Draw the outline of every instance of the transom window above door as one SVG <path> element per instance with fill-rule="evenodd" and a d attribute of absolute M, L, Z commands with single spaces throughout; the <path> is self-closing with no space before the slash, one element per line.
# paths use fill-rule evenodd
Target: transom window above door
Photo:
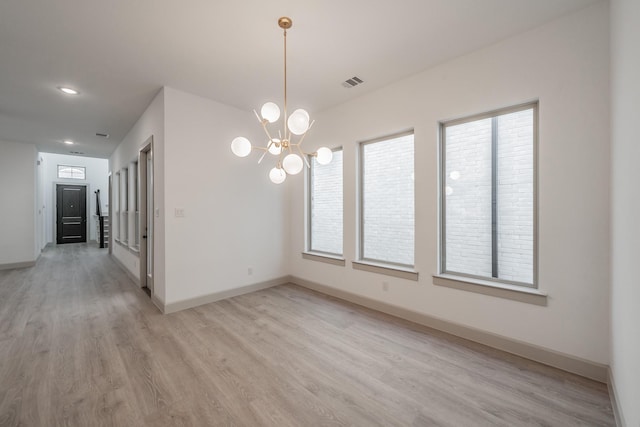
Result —
<path fill-rule="evenodd" d="M 80 166 L 58 165 L 57 173 L 58 179 L 71 179 L 86 180 L 86 168 Z"/>

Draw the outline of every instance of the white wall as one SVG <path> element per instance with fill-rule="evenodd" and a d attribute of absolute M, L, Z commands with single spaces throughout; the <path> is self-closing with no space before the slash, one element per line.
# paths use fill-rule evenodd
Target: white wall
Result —
<path fill-rule="evenodd" d="M 129 165 L 133 160 L 137 159 L 138 153 L 150 137 L 153 137 L 154 179 L 154 206 L 159 208 L 158 215 L 154 217 L 154 226 L 155 232 L 153 241 L 154 249 L 154 266 L 153 270 L 154 282 L 154 295 L 163 303 L 165 299 L 165 274 L 164 209 L 164 107 L 165 97 L 163 89 L 156 96 L 116 149 L 109 160 L 109 170 L 114 178 L 116 172 Z M 139 256 L 127 247 L 114 241 L 112 247 L 112 253 L 128 270 L 134 277 L 139 278 Z"/>
<path fill-rule="evenodd" d="M 344 251 L 348 266 L 339 267 L 300 258 L 304 247 L 304 191 L 302 179 L 294 180 L 291 195 L 292 232 L 290 250 L 290 272 L 295 276 L 433 316 L 599 363 L 608 364 L 609 320 L 609 210 L 609 97 L 608 4 L 603 2 L 532 31 L 446 63 L 345 104 L 315 115 L 317 122 L 304 144 L 310 150 L 314 145 L 344 146 Z M 548 306 L 544 307 L 432 285 L 431 275 L 438 272 L 438 168 L 437 145 L 438 121 L 464 116 L 534 100 L 540 100 L 539 175 L 539 288 L 548 293 Z M 391 134 L 411 128 L 415 129 L 416 248 L 415 265 L 421 276 L 418 283 L 352 269 L 350 263 L 356 257 L 356 188 L 357 142 Z M 382 290 L 382 281 L 390 283 L 388 292 Z"/>
<path fill-rule="evenodd" d="M 230 152 L 230 140 L 241 134 L 255 140 L 261 140 L 261 130 L 252 113 L 244 112 L 207 99 L 165 87 L 152 103 L 110 158 L 110 170 L 113 174 L 131 162 L 150 135 L 154 136 L 154 196 L 159 215 L 154 218 L 155 292 L 158 299 L 166 305 L 281 277 L 287 274 L 283 255 L 288 237 L 285 227 L 286 203 L 286 188 L 273 186 L 267 177 L 270 164 L 256 165 L 257 157 L 238 159 Z M 139 277 L 139 257 L 124 246 L 114 242 L 113 254 L 134 276 Z M 176 208 L 184 209 L 184 217 L 175 217 Z"/>
<path fill-rule="evenodd" d="M 611 367 L 618 398 L 627 426 L 640 426 L 640 369 L 637 365 L 640 361 L 640 283 L 638 269 L 640 258 L 640 227 L 638 223 L 640 216 L 640 168 L 638 164 L 640 157 L 640 145 L 637 122 L 640 111 L 640 58 L 639 53 L 640 27 L 640 3 L 636 0 L 613 0 L 611 4 L 611 27 L 612 137 L 612 263 L 611 316 L 612 320 L 611 349 Z"/>
<path fill-rule="evenodd" d="M 36 260 L 40 252 L 38 245 L 36 212 L 36 171 L 37 153 L 35 145 L 31 144 L 0 141 L 0 200 L 2 200 L 2 207 L 0 211 L 0 265 L 17 263 L 32 262 Z"/>
<path fill-rule="evenodd" d="M 165 87 L 165 173 L 166 249 L 166 303 L 172 303 L 219 292 L 284 276 L 287 272 L 284 257 L 287 240 L 285 216 L 288 212 L 285 196 L 286 187 L 273 185 L 268 178 L 268 171 L 274 166 L 272 158 L 266 158 L 262 165 L 257 165 L 258 153 L 252 153 L 248 158 L 237 158 L 231 152 L 230 143 L 234 137 L 243 135 L 254 141 L 264 142 L 264 135 L 253 113 L 241 111 L 210 100 Z M 184 217 L 175 217 L 176 208 L 184 209 Z M 254 273 L 248 275 L 249 267 Z"/>
<path fill-rule="evenodd" d="M 39 189 L 42 193 L 44 203 L 43 207 L 45 230 L 45 243 L 55 242 L 56 224 L 56 199 L 55 190 L 56 184 L 63 183 L 75 185 L 87 185 L 87 202 L 89 209 L 87 220 L 89 224 L 87 239 L 97 241 L 97 221 L 95 217 L 96 211 L 96 198 L 94 192 L 99 189 L 101 194 L 102 211 L 106 214 L 108 201 L 108 161 L 104 159 L 47 153 L 39 153 L 40 165 L 42 172 L 41 184 L 43 188 Z M 62 179 L 57 178 L 57 165 L 65 165 L 86 167 L 86 180 Z"/>

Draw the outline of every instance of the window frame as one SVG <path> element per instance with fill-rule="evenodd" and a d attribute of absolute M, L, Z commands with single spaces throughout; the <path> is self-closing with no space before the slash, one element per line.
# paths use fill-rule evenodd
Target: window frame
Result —
<path fill-rule="evenodd" d="M 139 221 L 139 176 L 138 169 L 139 167 L 138 160 L 137 158 L 130 163 L 129 168 L 128 180 L 130 189 L 129 188 L 128 219 L 128 227 L 130 228 L 129 237 L 129 247 L 133 252 L 138 252 L 140 244 Z"/>
<path fill-rule="evenodd" d="M 120 189 L 121 204 L 120 209 L 120 241 L 124 246 L 129 246 L 129 223 L 128 219 L 129 211 L 129 171 L 128 167 L 122 167 L 120 174 L 120 178 L 121 182 Z"/>
<path fill-rule="evenodd" d="M 343 214 L 342 225 L 342 253 L 336 253 L 312 249 L 312 190 L 312 169 L 314 165 L 312 155 L 309 155 L 309 168 L 307 172 L 306 186 L 307 192 L 306 211 L 307 209 L 306 220 L 306 238 L 305 251 L 307 254 L 330 258 L 342 260 L 344 256 L 344 151 L 342 146 L 331 148 L 332 154 L 338 151 L 342 152 L 342 168 L 341 172 L 342 178 L 342 188 L 343 192 L 342 209 Z"/>
<path fill-rule="evenodd" d="M 111 221 L 110 227 L 113 232 L 113 241 L 120 243 L 120 196 L 121 190 L 120 185 L 120 171 L 114 173 L 114 182 L 112 186 L 112 201 L 114 205 L 113 208 L 113 221 Z M 111 212 L 111 205 L 110 210 Z"/>
<path fill-rule="evenodd" d="M 79 180 L 86 181 L 86 167 L 84 166 L 77 166 L 61 164 L 57 164 L 57 178 L 60 179 L 64 179 Z M 83 173 L 83 177 L 82 178 L 74 177 L 61 177 L 60 174 L 60 169 L 62 168 L 73 168 L 82 169 Z"/>
<path fill-rule="evenodd" d="M 414 181 L 413 195 L 414 201 L 414 224 L 413 231 L 414 235 L 413 256 L 413 263 L 412 265 L 364 257 L 364 250 L 365 239 L 364 226 L 364 175 L 365 171 L 364 152 L 364 147 L 368 145 L 399 138 L 410 135 L 413 135 L 413 149 L 414 175 L 415 173 L 415 132 L 414 128 L 407 130 L 364 141 L 358 142 L 358 170 L 357 177 L 358 181 L 357 188 L 357 208 L 358 212 L 357 217 L 358 221 L 357 230 L 357 246 L 358 250 L 357 259 L 353 264 L 354 268 L 369 271 L 369 267 L 362 268 L 362 266 L 369 266 L 373 268 L 375 272 L 385 274 L 382 270 L 389 270 L 393 276 L 392 271 L 398 271 L 407 273 L 417 281 L 417 274 L 415 270 L 416 258 L 416 195 L 415 178 Z"/>
<path fill-rule="evenodd" d="M 439 219 L 439 242 L 438 246 L 439 256 L 438 266 L 440 275 L 446 276 L 464 278 L 486 282 L 537 290 L 539 288 L 538 275 L 538 182 L 539 172 L 538 168 L 539 124 L 539 101 L 535 100 L 512 106 L 493 110 L 487 112 L 439 122 L 439 136 L 438 140 L 439 156 L 439 183 L 438 187 Z M 533 109 L 533 195 L 533 228 L 532 232 L 533 238 L 533 258 L 532 262 L 533 268 L 533 283 L 529 283 L 452 271 L 446 270 L 446 179 L 447 175 L 446 164 L 446 128 L 448 127 L 522 111 Z M 496 250 L 494 242 L 495 237 L 492 232 L 492 254 Z M 492 176 L 497 173 L 492 164 Z"/>

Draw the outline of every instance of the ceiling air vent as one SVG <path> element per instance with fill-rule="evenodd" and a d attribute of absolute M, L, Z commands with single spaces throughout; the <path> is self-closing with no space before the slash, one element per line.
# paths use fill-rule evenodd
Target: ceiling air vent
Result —
<path fill-rule="evenodd" d="M 351 88 L 360 84 L 364 83 L 364 81 L 358 77 L 355 76 L 349 79 L 348 79 L 342 83 L 343 86 L 347 88 Z"/>
<path fill-rule="evenodd" d="M 103 137 L 101 138 L 106 138 L 108 139 L 110 135 L 106 133 L 96 133 L 96 136 Z"/>
<path fill-rule="evenodd" d="M 81 155 L 85 154 L 84 152 L 76 151 L 69 151 L 69 153 L 77 155 Z"/>

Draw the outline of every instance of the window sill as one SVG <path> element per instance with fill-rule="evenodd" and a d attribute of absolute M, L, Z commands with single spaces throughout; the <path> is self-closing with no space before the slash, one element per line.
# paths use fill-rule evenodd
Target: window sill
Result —
<path fill-rule="evenodd" d="M 359 260 L 361 261 L 352 261 L 352 267 L 357 270 L 371 272 L 390 276 L 414 281 L 418 281 L 418 272 L 413 269 L 390 265 Z"/>
<path fill-rule="evenodd" d="M 345 259 L 341 257 L 337 256 L 333 256 L 328 254 L 323 254 L 311 252 L 302 252 L 302 258 L 304 259 L 321 262 L 339 266 L 345 266 Z"/>
<path fill-rule="evenodd" d="M 536 305 L 547 306 L 547 294 L 537 289 L 529 288 L 483 280 L 447 274 L 437 274 L 433 276 L 433 284 L 435 285 L 497 297 Z"/>

